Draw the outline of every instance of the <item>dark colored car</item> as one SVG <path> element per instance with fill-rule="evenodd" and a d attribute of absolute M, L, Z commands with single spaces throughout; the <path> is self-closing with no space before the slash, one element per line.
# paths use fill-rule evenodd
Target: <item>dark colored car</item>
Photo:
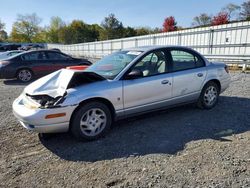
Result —
<path fill-rule="evenodd" d="M 30 81 L 35 77 L 40 77 L 65 67 L 79 65 L 91 65 L 92 63 L 85 59 L 77 59 L 63 53 L 51 50 L 37 50 L 35 51 L 30 51 L 19 54 L 4 60 L 0 61 L 0 78 L 9 79 L 16 78 L 21 81 L 26 82 Z"/>
<path fill-rule="evenodd" d="M 52 49 L 48 49 L 51 50 L 61 52 L 61 50 L 57 48 L 50 48 Z"/>
<path fill-rule="evenodd" d="M 18 50 L 19 47 L 20 49 L 21 45 L 17 44 L 6 44 L 1 46 L 0 47 L 0 52 L 2 52 L 14 50 Z"/>

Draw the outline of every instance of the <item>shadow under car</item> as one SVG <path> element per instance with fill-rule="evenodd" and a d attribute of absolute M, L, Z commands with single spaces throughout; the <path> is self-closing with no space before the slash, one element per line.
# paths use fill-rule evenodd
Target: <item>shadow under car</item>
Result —
<path fill-rule="evenodd" d="M 250 113 L 249 109 L 250 103 L 250 99 L 246 98 L 231 97 L 221 96 L 216 107 L 210 110 L 201 110 L 196 108 L 192 105 L 188 105 L 169 109 L 122 120 L 115 123 L 112 129 L 107 135 L 107 136 L 98 140 L 90 142 L 81 142 L 74 139 L 67 133 L 53 135 L 50 139 L 40 139 L 43 145 L 49 150 L 61 158 L 70 161 L 89 161 L 91 162 L 103 160 L 107 160 L 131 156 L 153 154 L 159 153 L 166 154 L 174 154 L 184 149 L 185 146 L 188 142 L 203 139 L 215 139 L 221 141 L 231 141 L 222 137 L 230 135 L 242 133 L 248 131 L 250 128 Z"/>

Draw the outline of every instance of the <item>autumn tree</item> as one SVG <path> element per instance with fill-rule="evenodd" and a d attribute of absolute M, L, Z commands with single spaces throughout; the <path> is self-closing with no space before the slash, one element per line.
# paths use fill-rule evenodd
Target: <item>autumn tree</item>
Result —
<path fill-rule="evenodd" d="M 193 19 L 193 21 L 192 25 L 195 26 L 201 26 L 210 25 L 211 23 L 211 16 L 210 16 L 205 13 L 200 14 L 199 16 L 195 16 Z"/>
<path fill-rule="evenodd" d="M 159 33 L 163 32 L 162 31 L 162 29 L 161 28 L 155 27 L 152 31 L 154 34 Z"/>
<path fill-rule="evenodd" d="M 78 20 L 74 20 L 69 26 L 69 28 L 73 35 L 72 38 L 72 43 L 76 43 L 89 42 L 98 40 L 98 35 L 99 35 L 95 30 L 96 26 L 89 25 L 85 23 L 82 21 Z"/>
<path fill-rule="evenodd" d="M 7 37 L 7 32 L 4 30 L 5 26 L 5 25 L 0 19 L 0 42 L 6 41 L 8 36 Z"/>
<path fill-rule="evenodd" d="M 136 29 L 135 27 L 136 35 L 136 36 L 147 35 L 152 33 L 152 32 L 151 28 L 147 27 L 137 27 Z"/>
<path fill-rule="evenodd" d="M 3 42 L 7 40 L 8 39 L 8 35 L 6 31 L 2 30 L 0 30 L 0 42 Z"/>
<path fill-rule="evenodd" d="M 68 26 L 64 26 L 66 27 L 62 27 L 58 32 L 58 39 L 59 37 L 58 41 L 59 40 L 58 42 L 64 44 L 70 44 L 72 43 L 73 33 L 72 34 L 70 27 Z"/>
<path fill-rule="evenodd" d="M 63 20 L 59 17 L 52 17 L 50 21 L 50 24 L 48 28 L 46 33 L 46 37 L 48 42 L 57 43 L 59 43 L 59 32 L 62 28 L 66 26 L 66 25 Z"/>
<path fill-rule="evenodd" d="M 93 25 L 88 25 L 89 32 L 88 41 L 95 41 L 100 40 L 100 34 L 103 29 L 100 25 L 96 24 L 91 24 Z"/>
<path fill-rule="evenodd" d="M 178 22 L 176 22 L 174 17 L 172 16 L 165 18 L 163 25 L 163 32 L 168 32 L 177 30 L 177 25 L 176 27 L 177 23 Z"/>
<path fill-rule="evenodd" d="M 124 37 L 129 37 L 136 36 L 137 33 L 135 29 L 131 27 L 126 27 L 125 29 L 124 27 L 123 36 Z"/>
<path fill-rule="evenodd" d="M 4 30 L 5 25 L 0 19 L 0 30 Z"/>
<path fill-rule="evenodd" d="M 249 0 L 245 2 L 244 2 L 241 7 L 242 7 L 242 10 L 240 14 L 242 18 L 242 19 L 250 21 L 250 0 Z"/>
<path fill-rule="evenodd" d="M 48 43 L 47 34 L 47 30 L 43 28 L 40 28 L 39 32 L 32 38 L 32 42 L 35 43 Z"/>
<path fill-rule="evenodd" d="M 227 4 L 225 7 L 222 8 L 221 12 L 226 12 L 228 15 L 228 19 L 230 20 L 237 19 L 239 16 L 239 12 L 241 8 L 240 6 L 232 3 Z"/>
<path fill-rule="evenodd" d="M 101 32 L 101 36 L 100 36 L 102 40 L 109 39 L 114 39 L 123 37 L 123 32 L 124 28 L 122 22 L 117 19 L 114 14 L 111 14 L 104 18 L 104 19 L 101 24 L 101 26 L 105 29 Z"/>
<path fill-rule="evenodd" d="M 227 24 L 229 22 L 229 18 L 227 13 L 225 12 L 219 12 L 218 15 L 214 16 L 212 20 L 212 25 L 215 25 L 213 26 L 218 25 Z"/>
<path fill-rule="evenodd" d="M 40 26 L 39 25 L 41 22 L 42 21 L 40 17 L 38 17 L 34 12 L 33 14 L 19 15 L 18 14 L 17 20 L 13 25 L 12 27 L 11 36 L 12 41 L 17 42 L 33 42 L 33 39 L 38 36 L 36 36 L 41 30 Z"/>

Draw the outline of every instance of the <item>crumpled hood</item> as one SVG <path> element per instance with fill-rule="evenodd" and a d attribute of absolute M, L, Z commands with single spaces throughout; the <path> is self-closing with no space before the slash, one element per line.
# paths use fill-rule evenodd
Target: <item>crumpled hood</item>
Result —
<path fill-rule="evenodd" d="M 61 97 L 64 96 L 67 89 L 77 87 L 84 84 L 88 84 L 99 81 L 106 80 L 105 78 L 93 72 L 82 71 L 78 71 L 69 69 L 62 69 L 41 78 L 27 86 L 24 90 L 25 94 L 31 96 L 40 96 L 45 95 L 54 98 L 61 96 Z"/>
<path fill-rule="evenodd" d="M 24 91 L 26 94 L 31 95 L 47 95 L 52 97 L 55 98 L 59 96 L 63 96 L 67 88 L 67 87 L 75 72 L 71 70 L 67 69 L 61 69 L 37 80 L 32 83 L 25 88 Z"/>

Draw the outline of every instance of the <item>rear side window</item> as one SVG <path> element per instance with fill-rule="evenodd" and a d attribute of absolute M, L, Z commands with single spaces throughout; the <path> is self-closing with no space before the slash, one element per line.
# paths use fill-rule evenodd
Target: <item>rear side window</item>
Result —
<path fill-rule="evenodd" d="M 33 52 L 31 53 L 27 53 L 29 54 L 22 55 L 22 60 L 27 61 L 43 60 L 44 60 L 48 59 L 47 58 L 45 53 L 43 52 Z"/>
<path fill-rule="evenodd" d="M 52 52 L 47 52 L 49 60 L 66 60 L 70 58 L 70 57 L 60 53 Z"/>
<path fill-rule="evenodd" d="M 172 58 L 172 67 L 173 71 L 179 71 L 184 70 L 191 69 L 204 66 L 204 63 L 202 59 L 195 55 L 191 53 L 181 50 L 172 50 L 170 51 Z"/>

